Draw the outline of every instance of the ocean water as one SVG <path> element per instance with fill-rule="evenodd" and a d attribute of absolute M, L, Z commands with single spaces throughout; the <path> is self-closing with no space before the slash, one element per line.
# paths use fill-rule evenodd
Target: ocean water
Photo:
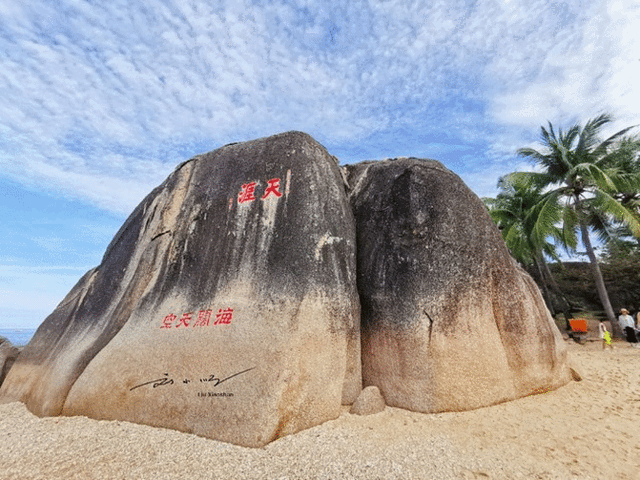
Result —
<path fill-rule="evenodd" d="M 36 330 L 37 329 L 0 329 L 0 336 L 7 338 L 14 346 L 23 346 L 27 344 L 33 336 Z"/>

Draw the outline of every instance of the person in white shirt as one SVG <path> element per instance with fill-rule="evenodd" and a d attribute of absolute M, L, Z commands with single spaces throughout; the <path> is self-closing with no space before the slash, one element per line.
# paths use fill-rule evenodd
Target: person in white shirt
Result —
<path fill-rule="evenodd" d="M 640 345 L 638 345 L 638 336 L 640 333 L 635 327 L 635 323 L 633 317 L 629 315 L 629 311 L 623 308 L 620 312 L 621 314 L 618 318 L 618 322 L 622 331 L 626 334 L 628 342 L 632 343 L 635 348 L 640 348 Z"/>

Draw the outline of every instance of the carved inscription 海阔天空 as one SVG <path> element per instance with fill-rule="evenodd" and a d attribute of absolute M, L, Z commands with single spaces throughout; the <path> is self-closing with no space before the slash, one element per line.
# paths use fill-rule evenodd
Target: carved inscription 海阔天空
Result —
<path fill-rule="evenodd" d="M 165 329 L 178 328 L 182 327 L 187 328 L 206 327 L 210 326 L 211 321 L 211 317 L 213 310 L 200 310 L 194 322 L 194 312 L 189 312 L 183 313 L 181 317 L 171 313 L 164 318 L 161 323 L 160 328 Z M 233 308 L 227 308 L 225 309 L 219 309 L 212 324 L 215 325 L 226 325 L 231 324 L 233 317 Z"/>

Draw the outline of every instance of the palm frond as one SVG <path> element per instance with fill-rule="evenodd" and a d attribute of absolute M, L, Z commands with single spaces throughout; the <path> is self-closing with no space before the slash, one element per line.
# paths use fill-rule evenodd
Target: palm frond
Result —
<path fill-rule="evenodd" d="M 611 116 L 605 113 L 587 121 L 580 133 L 578 143 L 576 147 L 576 153 L 580 156 L 592 151 L 599 142 L 599 138 L 598 135 L 601 128 L 612 120 Z"/>
<path fill-rule="evenodd" d="M 516 217 L 515 217 L 514 213 L 509 210 L 505 209 L 495 208 L 489 209 L 489 213 L 492 219 L 498 226 L 503 228 L 509 224 L 513 223 Z"/>
<path fill-rule="evenodd" d="M 548 120 L 548 127 L 549 127 L 548 131 L 543 127 L 541 127 L 541 129 L 540 140 L 542 144 L 549 144 L 557 142 L 557 138 L 554 131 L 552 123 Z"/>
<path fill-rule="evenodd" d="M 547 155 L 540 152 L 532 148 L 527 147 L 521 148 L 517 150 L 517 155 L 531 160 L 535 163 L 544 164 L 546 161 L 546 157 Z"/>
<path fill-rule="evenodd" d="M 636 136 L 629 136 L 620 139 L 613 145 L 609 148 L 594 152 L 598 157 L 595 163 L 601 167 L 606 167 L 617 168 L 623 171 L 639 174 L 640 170 L 639 161 L 640 163 L 640 139 Z"/>
<path fill-rule="evenodd" d="M 635 128 L 637 128 L 637 125 L 628 127 L 614 134 L 605 140 L 595 147 L 593 151 L 594 155 L 598 156 L 602 156 L 607 154 L 608 150 L 614 143 L 619 141 L 626 133 Z"/>
<path fill-rule="evenodd" d="M 542 196 L 539 202 L 528 212 L 525 221 L 529 226 L 531 242 L 536 247 L 542 246 L 546 241 L 549 236 L 551 231 L 555 228 L 555 224 L 560 221 L 562 208 L 558 201 L 558 191 L 552 191 Z"/>
<path fill-rule="evenodd" d="M 579 218 L 575 210 L 571 206 L 567 206 L 563 209 L 562 216 L 562 233 L 563 245 L 565 245 L 569 251 L 574 251 L 577 247 L 577 231 L 579 224 Z"/>
<path fill-rule="evenodd" d="M 576 138 L 580 139 L 580 126 L 576 124 L 571 127 L 565 134 L 560 136 L 560 142 L 564 149 L 571 151 Z"/>
<path fill-rule="evenodd" d="M 585 180 L 585 185 L 592 186 L 609 191 L 616 191 L 616 184 L 612 179 L 609 172 L 603 170 L 593 163 L 583 163 L 575 166 L 575 170 L 576 174 Z"/>
<path fill-rule="evenodd" d="M 542 252 L 547 256 L 555 261 L 560 261 L 560 258 L 558 254 L 557 249 L 554 244 L 548 242 L 543 245 L 543 247 Z"/>
<path fill-rule="evenodd" d="M 603 213 L 612 215 L 613 217 L 627 226 L 635 237 L 640 237 L 640 222 L 638 222 L 637 216 L 618 202 L 616 198 L 604 191 L 597 190 L 594 197 L 590 202 L 595 208 L 599 209 Z"/>
<path fill-rule="evenodd" d="M 614 221 L 611 215 L 606 214 L 596 208 L 590 208 L 589 201 L 585 201 L 585 214 L 586 222 L 594 233 L 600 242 L 604 244 L 608 243 L 613 237 Z"/>
<path fill-rule="evenodd" d="M 512 185 L 519 184 L 528 188 L 541 190 L 545 187 L 559 183 L 559 179 L 545 172 L 515 172 L 504 176 L 505 181 Z"/>

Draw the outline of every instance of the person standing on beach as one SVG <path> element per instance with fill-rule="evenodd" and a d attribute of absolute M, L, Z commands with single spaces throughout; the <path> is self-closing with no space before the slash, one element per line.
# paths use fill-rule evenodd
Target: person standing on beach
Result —
<path fill-rule="evenodd" d="M 604 351 L 607 345 L 610 349 L 614 349 L 611 343 L 611 337 L 610 333 L 607 329 L 606 326 L 603 321 L 600 321 L 599 326 L 599 335 L 602 340 L 603 340 L 602 347 Z"/>

